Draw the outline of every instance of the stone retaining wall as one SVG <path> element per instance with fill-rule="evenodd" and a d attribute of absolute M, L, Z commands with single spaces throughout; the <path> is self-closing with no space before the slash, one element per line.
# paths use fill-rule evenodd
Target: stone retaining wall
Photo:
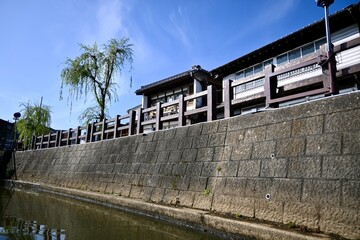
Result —
<path fill-rule="evenodd" d="M 309 228 L 350 238 L 360 238 L 360 92 L 329 98 L 287 108 L 277 109 L 255 114 L 235 117 L 228 119 L 140 135 L 73 146 L 34 151 L 18 152 L 16 156 L 18 168 L 17 174 L 20 180 L 43 183 L 59 186 L 103 193 L 119 195 L 151 202 L 189 207 L 240 216 L 250 217 L 287 224 L 305 225 Z"/>

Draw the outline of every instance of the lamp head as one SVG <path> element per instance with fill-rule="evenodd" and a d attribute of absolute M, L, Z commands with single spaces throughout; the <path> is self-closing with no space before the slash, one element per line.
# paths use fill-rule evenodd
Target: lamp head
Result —
<path fill-rule="evenodd" d="M 17 113 L 13 113 L 15 114 L 13 115 L 15 120 L 16 120 L 21 117 L 21 113 L 19 112 L 15 112 Z"/>
<path fill-rule="evenodd" d="M 327 7 L 331 5 L 333 2 L 334 4 L 334 0 L 316 0 L 314 1 L 318 4 L 316 5 L 320 7 L 325 7 L 325 6 Z"/>

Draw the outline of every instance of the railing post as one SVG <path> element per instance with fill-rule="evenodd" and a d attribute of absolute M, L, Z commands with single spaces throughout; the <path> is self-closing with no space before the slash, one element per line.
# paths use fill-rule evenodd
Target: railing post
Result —
<path fill-rule="evenodd" d="M 61 135 L 61 131 L 57 131 L 56 133 L 55 142 L 55 147 L 59 147 L 60 145 L 60 141 L 59 140 Z"/>
<path fill-rule="evenodd" d="M 216 119 L 216 87 L 212 85 L 209 85 L 207 88 L 207 120 L 208 122 L 212 121 Z"/>
<path fill-rule="evenodd" d="M 81 132 L 81 128 L 82 127 L 78 126 L 76 132 L 76 139 L 75 144 L 79 144 L 80 142 Z"/>
<path fill-rule="evenodd" d="M 71 135 L 71 130 L 73 129 L 69 128 L 67 138 L 67 144 L 65 145 L 69 146 L 67 145 L 71 145 L 71 139 L 70 141 Z"/>
<path fill-rule="evenodd" d="M 106 123 L 106 119 L 104 118 L 102 122 L 101 138 L 101 140 L 104 140 L 106 126 L 107 124 Z"/>
<path fill-rule="evenodd" d="M 139 134 L 143 132 L 143 128 L 142 123 L 144 119 L 143 113 L 142 112 L 143 108 L 139 108 L 137 111 L 138 118 L 137 121 L 137 134 Z"/>
<path fill-rule="evenodd" d="M 93 142 L 94 140 L 94 134 L 95 124 L 93 121 L 91 124 L 90 138 L 90 142 Z"/>
<path fill-rule="evenodd" d="M 276 94 L 277 85 L 277 81 L 276 77 L 270 77 L 269 75 L 274 72 L 274 69 L 275 67 L 272 63 L 265 68 L 265 75 L 264 90 L 264 94 L 266 98 L 266 106 L 270 106 L 271 105 L 270 102 Z"/>
<path fill-rule="evenodd" d="M 115 117 L 114 130 L 113 134 L 114 136 L 113 137 L 114 139 L 117 138 L 117 134 L 118 130 L 117 131 L 119 124 L 119 115 L 116 115 Z"/>
<path fill-rule="evenodd" d="M 32 136 L 31 149 L 35 150 L 33 149 L 36 149 L 36 136 L 34 135 Z"/>
<path fill-rule="evenodd" d="M 130 113 L 129 124 L 129 135 L 133 135 L 135 134 L 136 118 L 136 111 L 132 110 Z"/>
<path fill-rule="evenodd" d="M 58 146 L 62 146 L 61 143 L 62 145 L 62 140 L 63 130 L 60 130 L 59 133 L 60 133 L 58 143 L 59 141 Z"/>
<path fill-rule="evenodd" d="M 185 118 L 184 114 L 185 110 L 184 95 L 182 93 L 179 97 L 178 114 L 178 126 L 185 126 Z"/>
<path fill-rule="evenodd" d="M 40 144 L 40 149 L 42 149 L 43 143 L 44 134 L 42 134 Z"/>
<path fill-rule="evenodd" d="M 85 141 L 86 143 L 91 142 L 91 126 L 93 126 L 89 123 L 87 126 L 86 137 Z"/>
<path fill-rule="evenodd" d="M 47 148 L 51 148 L 50 147 L 51 133 L 51 131 L 48 135 Z"/>
<path fill-rule="evenodd" d="M 233 94 L 232 80 L 228 79 L 229 80 L 224 81 L 224 87 L 223 91 L 224 99 L 224 118 L 228 118 L 232 116 L 233 114 L 233 108 L 232 104 Z"/>
<path fill-rule="evenodd" d="M 157 102 L 156 107 L 156 127 L 155 125 L 156 131 L 161 130 L 162 126 L 161 119 L 162 111 L 161 102 Z"/>

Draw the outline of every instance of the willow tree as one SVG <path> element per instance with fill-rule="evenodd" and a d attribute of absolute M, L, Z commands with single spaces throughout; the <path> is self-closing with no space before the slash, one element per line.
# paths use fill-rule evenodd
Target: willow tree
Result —
<path fill-rule="evenodd" d="M 50 107 L 45 105 L 35 103 L 31 105 L 30 103 L 23 103 L 19 106 L 23 107 L 21 116 L 22 115 L 21 119 L 16 123 L 16 128 L 19 135 L 19 141 L 23 142 L 25 147 L 29 147 L 33 136 L 38 136 L 44 134 L 48 134 L 50 131 L 51 118 L 51 114 Z"/>
<path fill-rule="evenodd" d="M 132 45 L 127 37 L 120 39 L 111 39 L 108 43 L 103 45 L 99 48 L 96 43 L 90 46 L 86 45 L 80 45 L 81 54 L 73 59 L 69 58 L 65 61 L 65 67 L 61 73 L 62 82 L 60 94 L 60 99 L 62 99 L 64 85 L 68 86 L 69 94 L 68 101 L 72 103 L 82 98 L 86 101 L 89 93 L 91 93 L 94 98 L 96 105 L 88 108 L 78 117 L 80 121 L 88 123 L 95 120 L 101 121 L 106 118 L 106 113 L 108 105 L 113 101 L 118 101 L 117 89 L 118 85 L 115 78 L 117 74 L 121 74 L 125 67 L 129 67 L 130 71 L 132 69 L 133 55 Z"/>

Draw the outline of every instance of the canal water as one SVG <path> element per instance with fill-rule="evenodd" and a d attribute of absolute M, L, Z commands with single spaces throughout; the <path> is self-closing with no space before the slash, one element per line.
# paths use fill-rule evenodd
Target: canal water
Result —
<path fill-rule="evenodd" d="M 220 237 L 206 232 L 178 226 L 162 221 L 158 221 L 147 217 L 125 212 L 115 209 L 47 193 L 33 191 L 19 190 L 0 187 L 0 240 L 26 239 L 41 240 L 65 240 L 99 240 L 104 239 L 109 240 L 113 239 L 120 240 L 136 240 L 140 239 L 153 240 L 169 239 L 184 240 L 211 240 L 220 239 Z"/>

